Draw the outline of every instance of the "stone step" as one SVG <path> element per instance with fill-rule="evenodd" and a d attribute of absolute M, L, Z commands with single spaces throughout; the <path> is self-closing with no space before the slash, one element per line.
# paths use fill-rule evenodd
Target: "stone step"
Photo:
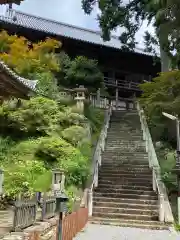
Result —
<path fill-rule="evenodd" d="M 120 134 L 118 135 L 126 133 L 132 134 L 136 134 L 138 135 L 143 133 L 141 129 L 136 127 L 135 129 L 125 128 L 121 127 L 121 125 L 115 127 L 111 125 L 110 126 L 108 130 L 108 133 L 112 133 L 113 135 L 113 133 L 117 135 Z"/>
<path fill-rule="evenodd" d="M 169 229 L 168 225 L 163 224 L 165 223 L 161 223 L 158 221 L 147 221 L 135 220 L 117 219 L 113 219 L 96 217 L 92 217 L 89 221 L 93 224 L 109 225 L 125 227 L 140 228 L 144 229 L 161 230 L 167 230 Z"/>
<path fill-rule="evenodd" d="M 117 135 L 122 133 L 135 134 L 137 134 L 138 135 L 143 133 L 141 129 L 139 127 L 137 128 L 133 128 L 135 129 L 127 127 L 122 127 L 120 124 L 119 128 L 117 125 L 116 127 L 111 125 L 109 129 L 108 128 L 108 133 L 113 133 Z"/>
<path fill-rule="evenodd" d="M 98 187 L 101 188 L 116 189 L 125 189 L 134 190 L 132 189 L 137 190 L 139 190 L 144 191 L 142 190 L 147 191 L 152 191 L 152 186 L 143 186 L 129 185 L 131 186 L 127 185 L 123 185 L 111 184 L 98 184 Z"/>
<path fill-rule="evenodd" d="M 128 203 L 132 204 L 130 203 L 137 204 L 152 204 L 150 205 L 154 204 L 158 204 L 158 200 L 156 199 L 157 200 L 151 199 L 144 199 L 136 198 L 138 199 L 126 198 L 121 197 L 117 198 L 110 197 L 98 196 L 94 195 L 93 198 L 93 202 L 109 202 L 107 203 L 111 202 L 124 203 L 128 204 Z"/>
<path fill-rule="evenodd" d="M 134 160 L 134 161 L 125 162 L 121 161 L 114 163 L 113 162 L 112 160 L 111 162 L 103 158 L 102 160 L 102 164 L 101 169 L 107 168 L 111 168 L 126 169 L 128 168 L 133 169 L 149 169 L 149 165 L 148 161 L 145 161 L 145 160 L 138 163 Z"/>
<path fill-rule="evenodd" d="M 129 140 L 116 140 L 112 141 L 111 139 L 111 141 L 107 140 L 106 143 L 106 148 L 110 147 L 114 147 L 116 149 L 120 146 L 126 145 L 131 147 L 135 147 L 137 146 L 141 147 L 145 147 L 145 145 L 144 141 L 134 140 L 135 141 Z"/>
<path fill-rule="evenodd" d="M 95 206 L 97 207 L 93 207 L 93 212 L 99 212 L 104 213 L 105 216 L 108 213 L 110 213 L 129 214 L 133 216 L 134 215 L 145 215 L 154 216 L 158 216 L 158 210 L 144 209 L 128 208 L 123 208 L 109 207 L 105 207 Z"/>
<path fill-rule="evenodd" d="M 102 160 L 104 164 L 112 164 L 112 162 L 114 167 L 115 165 L 120 167 L 123 166 L 128 166 L 132 167 L 132 168 L 137 166 L 138 168 L 142 166 L 143 167 L 149 167 L 149 162 L 147 158 L 143 158 L 142 156 L 141 160 L 139 157 L 133 157 L 133 155 L 131 160 L 128 159 L 130 158 L 128 155 L 127 159 L 125 156 L 118 156 L 114 157 L 108 156 L 110 157 L 106 156 L 103 156 L 102 154 Z"/>
<path fill-rule="evenodd" d="M 129 148 L 140 148 L 144 149 L 145 148 L 145 144 L 143 143 L 140 144 L 140 142 L 139 144 L 137 140 L 136 143 L 133 143 L 129 141 L 125 141 L 125 142 L 114 143 L 110 142 L 111 143 L 106 143 L 106 145 L 105 149 L 109 149 L 110 148 L 115 149 L 115 150 L 123 147 L 126 148 L 124 147 Z"/>
<path fill-rule="evenodd" d="M 131 157 L 132 160 L 135 157 L 139 158 L 139 157 L 148 159 L 148 156 L 146 152 L 133 152 L 133 153 L 128 151 L 114 152 L 110 151 L 106 151 L 101 154 L 107 158 L 112 157 L 115 159 L 119 157 Z M 136 162 L 138 163 L 137 159 Z"/>
<path fill-rule="evenodd" d="M 141 127 L 140 125 L 135 125 L 131 126 L 128 124 L 124 125 L 126 124 L 119 123 L 119 124 L 110 123 L 110 127 L 109 127 L 108 131 L 112 131 L 116 132 L 118 130 L 123 131 L 127 131 L 132 132 L 130 131 L 137 132 L 135 131 L 142 132 Z"/>
<path fill-rule="evenodd" d="M 132 160 L 130 161 L 122 159 L 110 159 L 112 158 L 107 159 L 103 157 L 102 159 L 102 163 L 104 166 L 108 166 L 109 164 L 109 168 L 111 166 L 119 168 L 123 167 L 122 168 L 127 166 L 128 167 L 135 168 L 137 166 L 138 168 L 142 168 L 141 166 L 148 168 L 149 166 L 148 160 L 146 159 L 142 159 L 140 163 L 139 161 L 139 164 L 136 164 L 136 159 L 134 158 L 133 157 L 134 161 Z"/>
<path fill-rule="evenodd" d="M 128 176 L 115 176 L 111 175 L 113 176 L 109 176 L 103 177 L 104 176 L 99 176 L 99 180 L 117 181 L 120 182 L 121 180 L 124 184 L 125 182 L 129 183 L 142 182 L 144 182 L 151 183 L 152 179 L 152 177 L 146 178 L 148 177 L 144 178 L 142 176 L 142 178 L 139 176 L 135 177 L 134 175 L 134 177 Z"/>
<path fill-rule="evenodd" d="M 148 187 L 152 186 L 152 185 L 151 181 L 147 182 L 148 181 L 144 182 L 146 181 L 137 182 L 139 181 L 127 181 L 117 180 L 113 180 L 99 179 L 99 184 L 113 184 L 122 185 L 137 186 L 150 186 Z"/>
<path fill-rule="evenodd" d="M 142 159 L 141 162 L 138 163 L 140 164 L 136 164 L 136 158 L 133 158 L 134 160 L 135 161 L 131 160 L 131 161 L 127 159 L 117 159 L 107 158 L 109 159 L 102 157 L 102 167 L 112 167 L 122 169 L 120 168 L 124 169 L 129 168 L 133 169 L 138 168 L 140 169 L 144 168 L 148 169 L 149 168 L 149 164 L 147 159 Z"/>
<path fill-rule="evenodd" d="M 146 160 L 144 161 L 148 162 L 148 157 L 147 153 L 143 152 L 144 153 L 136 152 L 125 152 L 123 151 L 119 152 L 113 151 L 115 152 L 106 152 L 106 151 L 102 153 L 102 157 L 105 159 L 110 160 L 122 160 L 122 162 L 126 160 L 130 161 L 128 162 L 134 162 L 132 163 L 137 162 L 135 163 L 139 164 L 143 161 Z"/>
<path fill-rule="evenodd" d="M 118 132 L 118 128 L 116 131 L 117 132 L 108 132 L 107 137 L 108 135 L 107 139 L 110 140 L 110 139 L 113 140 L 123 139 L 127 139 L 127 140 L 132 138 L 132 141 L 134 137 L 136 139 L 140 138 L 139 139 L 141 138 L 141 140 L 143 136 L 142 133 L 131 133 L 124 131 L 126 132 Z"/>
<path fill-rule="evenodd" d="M 98 186 L 98 188 L 96 188 L 94 192 L 101 193 L 107 193 L 122 194 L 131 194 L 142 195 L 140 196 L 145 195 L 156 196 L 155 191 L 154 193 L 151 189 L 150 191 L 144 190 L 128 189 L 117 189 L 113 188 L 111 189 L 107 188 L 103 188 Z"/>
<path fill-rule="evenodd" d="M 124 134 L 128 133 L 126 134 L 132 134 L 134 136 L 143 136 L 143 131 L 140 129 L 135 129 L 133 130 L 132 128 L 132 130 L 124 128 L 120 127 L 122 126 L 116 127 L 114 127 L 110 126 L 108 130 L 108 135 L 116 134 L 114 135 L 117 136 L 123 136 L 121 135 L 127 136 Z"/>
<path fill-rule="evenodd" d="M 136 140 L 126 139 L 115 139 L 110 141 L 109 142 L 107 138 L 106 144 L 116 144 L 114 145 L 118 144 L 122 144 L 120 143 L 124 144 L 128 143 L 129 144 L 135 145 L 136 144 L 145 146 L 145 141 L 143 140 L 138 140 L 134 139 Z"/>
<path fill-rule="evenodd" d="M 132 199 L 137 200 L 135 199 L 148 200 L 156 200 L 157 198 L 157 196 L 148 194 L 143 194 L 139 195 L 134 193 L 129 194 L 127 193 L 120 193 L 116 192 L 118 193 L 103 192 L 105 193 L 101 192 L 102 193 L 98 192 L 94 192 L 94 197 L 104 197 L 111 198 L 109 197 L 114 198 L 123 198 Z"/>
<path fill-rule="evenodd" d="M 142 174 L 140 173 L 144 174 L 148 174 L 152 175 L 152 171 L 147 168 L 148 167 L 140 168 L 136 168 L 124 167 L 123 165 L 121 169 L 121 167 L 117 167 L 113 168 L 113 164 L 111 168 L 110 166 L 108 167 L 102 166 L 99 171 L 99 173 L 103 173 L 101 172 L 105 173 L 110 174 L 110 175 L 114 173 L 117 174 L 131 173 Z"/>
<path fill-rule="evenodd" d="M 133 158 L 133 155 L 138 156 L 138 153 L 140 156 L 140 154 L 144 155 L 142 154 L 146 155 L 146 150 L 144 149 L 140 149 L 136 148 L 136 149 L 129 148 L 125 147 L 127 148 L 119 148 L 119 150 L 117 149 L 118 150 L 109 149 L 107 150 L 106 148 L 104 154 L 106 154 L 106 156 L 112 157 L 112 155 L 115 156 L 119 156 L 121 155 L 128 156 L 132 154 L 131 158 Z"/>
<path fill-rule="evenodd" d="M 142 133 L 143 131 L 142 132 L 141 127 L 140 125 L 136 126 L 138 125 L 131 125 L 127 124 L 125 125 L 121 123 L 117 124 L 114 124 L 110 123 L 110 128 L 109 126 L 108 132 L 112 132 L 110 131 L 117 133 L 117 129 L 119 133 L 120 132 L 129 132 L 138 133 Z"/>
<path fill-rule="evenodd" d="M 104 174 L 104 175 L 108 174 L 111 175 L 116 174 L 121 175 L 125 174 L 126 176 L 126 174 L 139 175 L 148 175 L 152 176 L 152 172 L 151 170 L 147 168 L 148 169 L 138 168 L 140 169 L 136 168 L 137 169 L 133 168 L 125 168 L 123 165 L 122 168 L 117 169 L 112 167 L 113 168 L 103 168 L 105 167 L 100 168 L 99 173 L 100 174 Z"/>
<path fill-rule="evenodd" d="M 110 172 L 112 173 L 102 171 L 100 172 L 99 173 L 99 177 L 105 178 L 108 179 L 109 177 L 112 178 L 129 178 L 127 177 L 134 178 L 140 178 L 138 177 L 143 178 L 152 179 L 152 174 L 150 171 L 147 175 L 147 172 L 146 174 L 143 172 L 139 173 L 135 172 L 126 172 L 120 173 L 122 172 L 115 173 L 117 172 Z"/>
<path fill-rule="evenodd" d="M 105 202 L 97 201 L 93 201 L 93 206 L 96 207 L 107 207 L 122 208 L 137 209 L 141 210 L 141 209 L 158 210 L 158 205 L 156 204 L 139 204 L 135 203 L 117 202 Z"/>
<path fill-rule="evenodd" d="M 111 137 L 110 139 L 109 135 L 106 139 L 106 142 L 118 141 L 116 142 L 124 140 L 129 141 L 143 141 L 143 137 L 139 136 L 141 137 L 135 137 L 126 135 L 126 138 L 125 136 Z"/>
<path fill-rule="evenodd" d="M 105 149 L 105 153 L 112 153 L 116 155 L 119 153 L 122 154 L 123 152 L 134 153 L 146 153 L 146 151 L 144 147 L 138 147 L 122 146 L 122 145 L 116 148 L 112 147 L 106 147 Z"/>
<path fill-rule="evenodd" d="M 113 218 L 122 219 L 139 220 L 151 220 L 158 221 L 158 215 L 141 214 L 136 214 L 120 213 L 106 213 L 98 211 L 94 212 L 93 213 L 93 217 L 102 217 Z"/>
<path fill-rule="evenodd" d="M 143 140 L 143 135 L 141 134 L 136 135 L 138 134 L 127 134 L 126 132 L 122 133 L 119 133 L 117 129 L 116 132 L 117 133 L 109 133 L 108 131 L 107 138 L 109 140 L 124 140 L 122 139 L 127 140 L 137 140 L 137 141 L 139 140 Z"/>
<path fill-rule="evenodd" d="M 108 175 L 104 176 L 99 175 L 99 180 L 106 180 L 115 182 L 116 180 L 119 184 L 119 182 L 122 182 L 122 184 L 126 183 L 141 182 L 151 183 L 152 181 L 152 177 L 148 177 L 142 178 L 144 177 L 140 178 L 138 175 L 138 177 L 134 176 L 122 176 L 124 175 L 117 177 L 119 176 L 112 176 Z"/>

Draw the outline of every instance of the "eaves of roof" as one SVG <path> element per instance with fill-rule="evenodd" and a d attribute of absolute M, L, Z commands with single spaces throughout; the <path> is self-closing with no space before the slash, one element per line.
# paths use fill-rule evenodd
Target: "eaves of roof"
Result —
<path fill-rule="evenodd" d="M 18 85 L 19 83 L 21 84 L 28 89 L 30 90 L 28 91 L 32 91 L 35 92 L 36 90 L 36 88 L 37 80 L 31 80 L 23 78 L 18 75 L 13 71 L 2 61 L 0 61 L 0 69 L 1 71 L 5 71 L 7 75 L 8 74 L 13 80 L 17 81 Z"/>
<path fill-rule="evenodd" d="M 3 4 L 12 4 L 10 3 L 18 4 L 19 5 L 21 1 L 24 1 L 22 0 L 0 0 L 0 5 Z"/>
<path fill-rule="evenodd" d="M 31 29 L 55 35 L 65 37 L 82 41 L 87 42 L 98 45 L 117 49 L 121 50 L 122 46 L 118 37 L 114 36 L 112 36 L 110 41 L 103 41 L 102 37 L 100 32 L 89 30 L 75 26 L 43 18 L 18 11 L 12 10 L 8 10 L 6 14 L 7 15 L 0 15 L 0 21 L 1 21 L 30 29 Z M 153 56 L 153 54 L 146 52 L 139 48 L 135 48 L 134 51 L 135 53 L 144 55 Z"/>

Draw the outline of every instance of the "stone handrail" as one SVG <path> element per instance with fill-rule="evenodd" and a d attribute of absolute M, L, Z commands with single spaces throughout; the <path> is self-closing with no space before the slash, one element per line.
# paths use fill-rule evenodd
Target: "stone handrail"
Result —
<path fill-rule="evenodd" d="M 103 127 L 102 128 L 94 153 L 93 158 L 92 180 L 92 183 L 89 190 L 88 197 L 88 204 L 89 216 L 92 216 L 92 207 L 93 201 L 92 203 L 93 193 L 93 189 L 97 187 L 98 187 L 98 175 L 99 169 L 101 165 L 101 157 L 102 153 L 104 150 L 105 146 L 105 142 L 107 135 L 107 131 L 109 127 L 110 118 L 112 113 L 112 105 L 110 105 L 108 110 L 106 110 L 106 113 Z"/>
<path fill-rule="evenodd" d="M 143 132 L 143 139 L 145 140 L 146 146 L 146 151 L 148 154 L 149 167 L 152 169 L 152 176 L 153 190 L 158 193 L 159 209 L 159 221 L 164 222 L 173 222 L 174 220 L 171 208 L 168 197 L 166 188 L 161 178 L 161 172 L 159 163 L 157 157 L 156 153 L 151 136 L 146 119 L 144 111 L 140 106 L 140 105 L 137 101 L 137 108 L 139 116 L 140 116 L 141 128 Z"/>

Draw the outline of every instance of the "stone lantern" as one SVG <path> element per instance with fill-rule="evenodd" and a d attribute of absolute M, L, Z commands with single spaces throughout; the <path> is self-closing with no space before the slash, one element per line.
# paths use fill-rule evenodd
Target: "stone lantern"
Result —
<path fill-rule="evenodd" d="M 53 170 L 52 171 L 52 190 L 54 194 L 54 196 L 55 196 L 60 193 L 64 192 L 64 188 L 65 178 L 64 171 L 63 171 L 60 169 L 55 169 Z"/>
<path fill-rule="evenodd" d="M 3 186 L 4 176 L 4 172 L 1 168 L 0 171 L 0 196 L 3 192 Z"/>
<path fill-rule="evenodd" d="M 75 88 L 74 91 L 76 92 L 75 101 L 76 99 L 77 108 L 81 110 L 83 113 L 84 109 L 85 94 L 85 92 L 88 90 L 82 85 L 80 85 L 79 88 Z"/>

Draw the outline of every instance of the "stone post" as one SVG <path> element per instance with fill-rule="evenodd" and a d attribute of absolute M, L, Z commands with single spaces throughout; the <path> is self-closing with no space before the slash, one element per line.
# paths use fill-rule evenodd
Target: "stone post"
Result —
<path fill-rule="evenodd" d="M 75 89 L 76 93 L 76 97 L 75 98 L 77 106 L 78 109 L 82 112 L 84 112 L 84 106 L 85 96 L 85 92 L 86 88 L 85 90 L 84 86 L 79 86 L 79 88 Z"/>

